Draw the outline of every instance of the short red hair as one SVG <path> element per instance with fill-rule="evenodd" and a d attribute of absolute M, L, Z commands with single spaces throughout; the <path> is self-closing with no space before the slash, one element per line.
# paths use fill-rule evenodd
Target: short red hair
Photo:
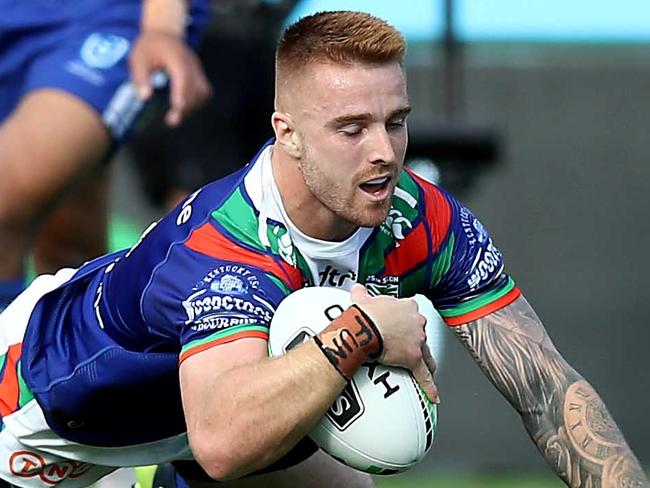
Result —
<path fill-rule="evenodd" d="M 373 64 L 396 62 L 401 65 L 406 51 L 406 43 L 402 34 L 387 22 L 365 12 L 345 11 L 330 11 L 317 13 L 303 18 L 286 28 L 279 41 L 276 52 L 276 75 L 281 78 L 292 72 L 298 71 L 313 62 L 330 62 L 338 64 L 351 64 L 357 62 Z"/>

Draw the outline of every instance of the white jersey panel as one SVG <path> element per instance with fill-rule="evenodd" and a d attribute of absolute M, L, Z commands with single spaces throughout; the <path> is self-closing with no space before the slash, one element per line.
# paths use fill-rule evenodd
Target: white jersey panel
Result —
<path fill-rule="evenodd" d="M 308 236 L 299 230 L 286 213 L 277 186 L 273 177 L 271 162 L 272 146 L 269 146 L 262 152 L 245 179 L 245 187 L 255 206 L 260 212 L 260 240 L 264 242 L 262 236 L 267 234 L 265 226 L 268 218 L 281 223 L 287 228 L 291 242 L 286 244 L 298 249 L 308 265 L 312 280 L 316 285 L 334 287 L 349 290 L 358 279 L 359 254 L 363 245 L 373 232 L 372 228 L 359 228 L 354 234 L 344 241 L 338 242 L 320 240 Z"/>
<path fill-rule="evenodd" d="M 41 406 L 33 399 L 18 410 L 2 418 L 4 427 L 0 432 L 0 477 L 17 486 L 26 487 L 43 487 L 56 485 L 65 488 L 74 488 L 87 486 L 112 471 L 118 466 L 133 466 L 155 464 L 175 459 L 192 459 L 186 433 L 146 444 L 111 448 L 87 446 L 61 438 L 48 427 Z M 0 353 L 6 353 L 9 346 L 22 342 L 28 321 L 36 304 L 42 296 L 66 282 L 73 276 L 75 269 L 63 269 L 55 275 L 41 275 L 0 314 Z"/>

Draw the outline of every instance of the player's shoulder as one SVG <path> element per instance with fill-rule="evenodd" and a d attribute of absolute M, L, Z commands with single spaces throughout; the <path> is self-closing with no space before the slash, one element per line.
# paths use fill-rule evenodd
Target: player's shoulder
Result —
<path fill-rule="evenodd" d="M 405 167 L 400 176 L 393 195 L 392 207 L 389 213 L 389 223 L 394 223 L 396 219 L 401 220 L 405 218 L 413 225 L 419 220 L 426 221 L 428 226 L 435 226 L 436 233 L 445 234 L 450 225 L 459 206 L 458 202 L 447 192 L 438 186 L 419 176 Z"/>
<path fill-rule="evenodd" d="M 173 220 L 177 226 L 182 226 L 186 224 L 193 226 L 199 225 L 209 218 L 211 214 L 240 189 L 247 168 L 243 168 L 225 177 L 204 185 L 193 192 L 180 202 L 175 209 L 170 212 L 169 217 Z"/>
<path fill-rule="evenodd" d="M 422 211 L 427 210 L 435 210 L 439 212 L 449 211 L 451 206 L 455 202 L 455 198 L 446 191 L 437 185 L 423 178 L 408 168 L 404 168 L 398 180 L 393 198 L 393 202 L 401 200 L 413 207 L 417 207 Z"/>
<path fill-rule="evenodd" d="M 157 254 L 161 261 L 177 244 L 182 246 L 198 234 L 199 236 L 209 234 L 208 230 L 215 226 L 214 218 L 215 212 L 239 192 L 245 172 L 245 168 L 223 178 L 207 184 L 192 192 L 171 211 L 145 231 L 139 241 L 131 251 L 141 247 L 147 248 L 147 252 Z"/>
<path fill-rule="evenodd" d="M 216 277 L 223 276 L 224 287 L 249 278 L 261 283 L 267 282 L 266 277 L 270 277 L 271 288 L 279 287 L 285 293 L 300 286 L 305 280 L 297 269 L 274 253 L 272 248 L 260 240 L 259 212 L 248 196 L 244 183 L 244 179 L 250 167 L 247 167 L 227 177 L 209 184 L 192 193 L 158 224 L 161 230 L 158 244 L 153 246 L 152 252 L 159 254 L 156 260 L 159 264 L 155 273 L 159 279 L 152 280 L 152 284 L 161 283 L 177 288 L 200 283 L 208 283 L 214 292 L 223 283 Z M 247 289 L 253 290 L 257 288 L 248 282 Z M 202 292 L 203 288 L 199 286 L 193 291 Z M 174 278 L 175 283 L 169 283 L 169 276 Z"/>
<path fill-rule="evenodd" d="M 138 240 L 115 264 L 111 269 L 111 283 L 119 283 L 119 287 L 133 288 L 144 292 L 154 281 L 156 276 L 172 276 L 176 280 L 182 280 L 185 276 L 192 280 L 210 264 L 210 260 L 197 260 L 187 256 L 186 244 L 196 232 L 209 224 L 211 213 L 215 206 L 230 193 L 238 178 L 236 173 L 227 178 L 214 182 L 199 189 L 189 195 L 173 210 L 159 220 L 149 225 L 142 233 Z"/>

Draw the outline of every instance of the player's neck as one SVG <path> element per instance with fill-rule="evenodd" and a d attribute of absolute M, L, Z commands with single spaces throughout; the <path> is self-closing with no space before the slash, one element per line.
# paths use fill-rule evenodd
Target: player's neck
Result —
<path fill-rule="evenodd" d="M 302 175 L 295 162 L 291 160 L 279 149 L 273 151 L 271 159 L 274 179 L 280 195 L 284 209 L 292 223 L 302 232 L 309 237 L 329 241 L 342 241 L 349 237 L 357 230 L 357 226 L 341 218 L 324 205 L 314 196 L 306 185 Z"/>

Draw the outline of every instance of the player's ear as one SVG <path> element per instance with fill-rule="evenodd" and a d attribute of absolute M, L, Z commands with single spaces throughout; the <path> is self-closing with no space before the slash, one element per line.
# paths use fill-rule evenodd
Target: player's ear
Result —
<path fill-rule="evenodd" d="M 290 114 L 285 112 L 275 111 L 272 115 L 272 125 L 274 130 L 277 143 L 292 157 L 297 159 L 301 157 L 302 151 L 302 146 L 299 133 L 297 131 L 293 120 Z"/>

